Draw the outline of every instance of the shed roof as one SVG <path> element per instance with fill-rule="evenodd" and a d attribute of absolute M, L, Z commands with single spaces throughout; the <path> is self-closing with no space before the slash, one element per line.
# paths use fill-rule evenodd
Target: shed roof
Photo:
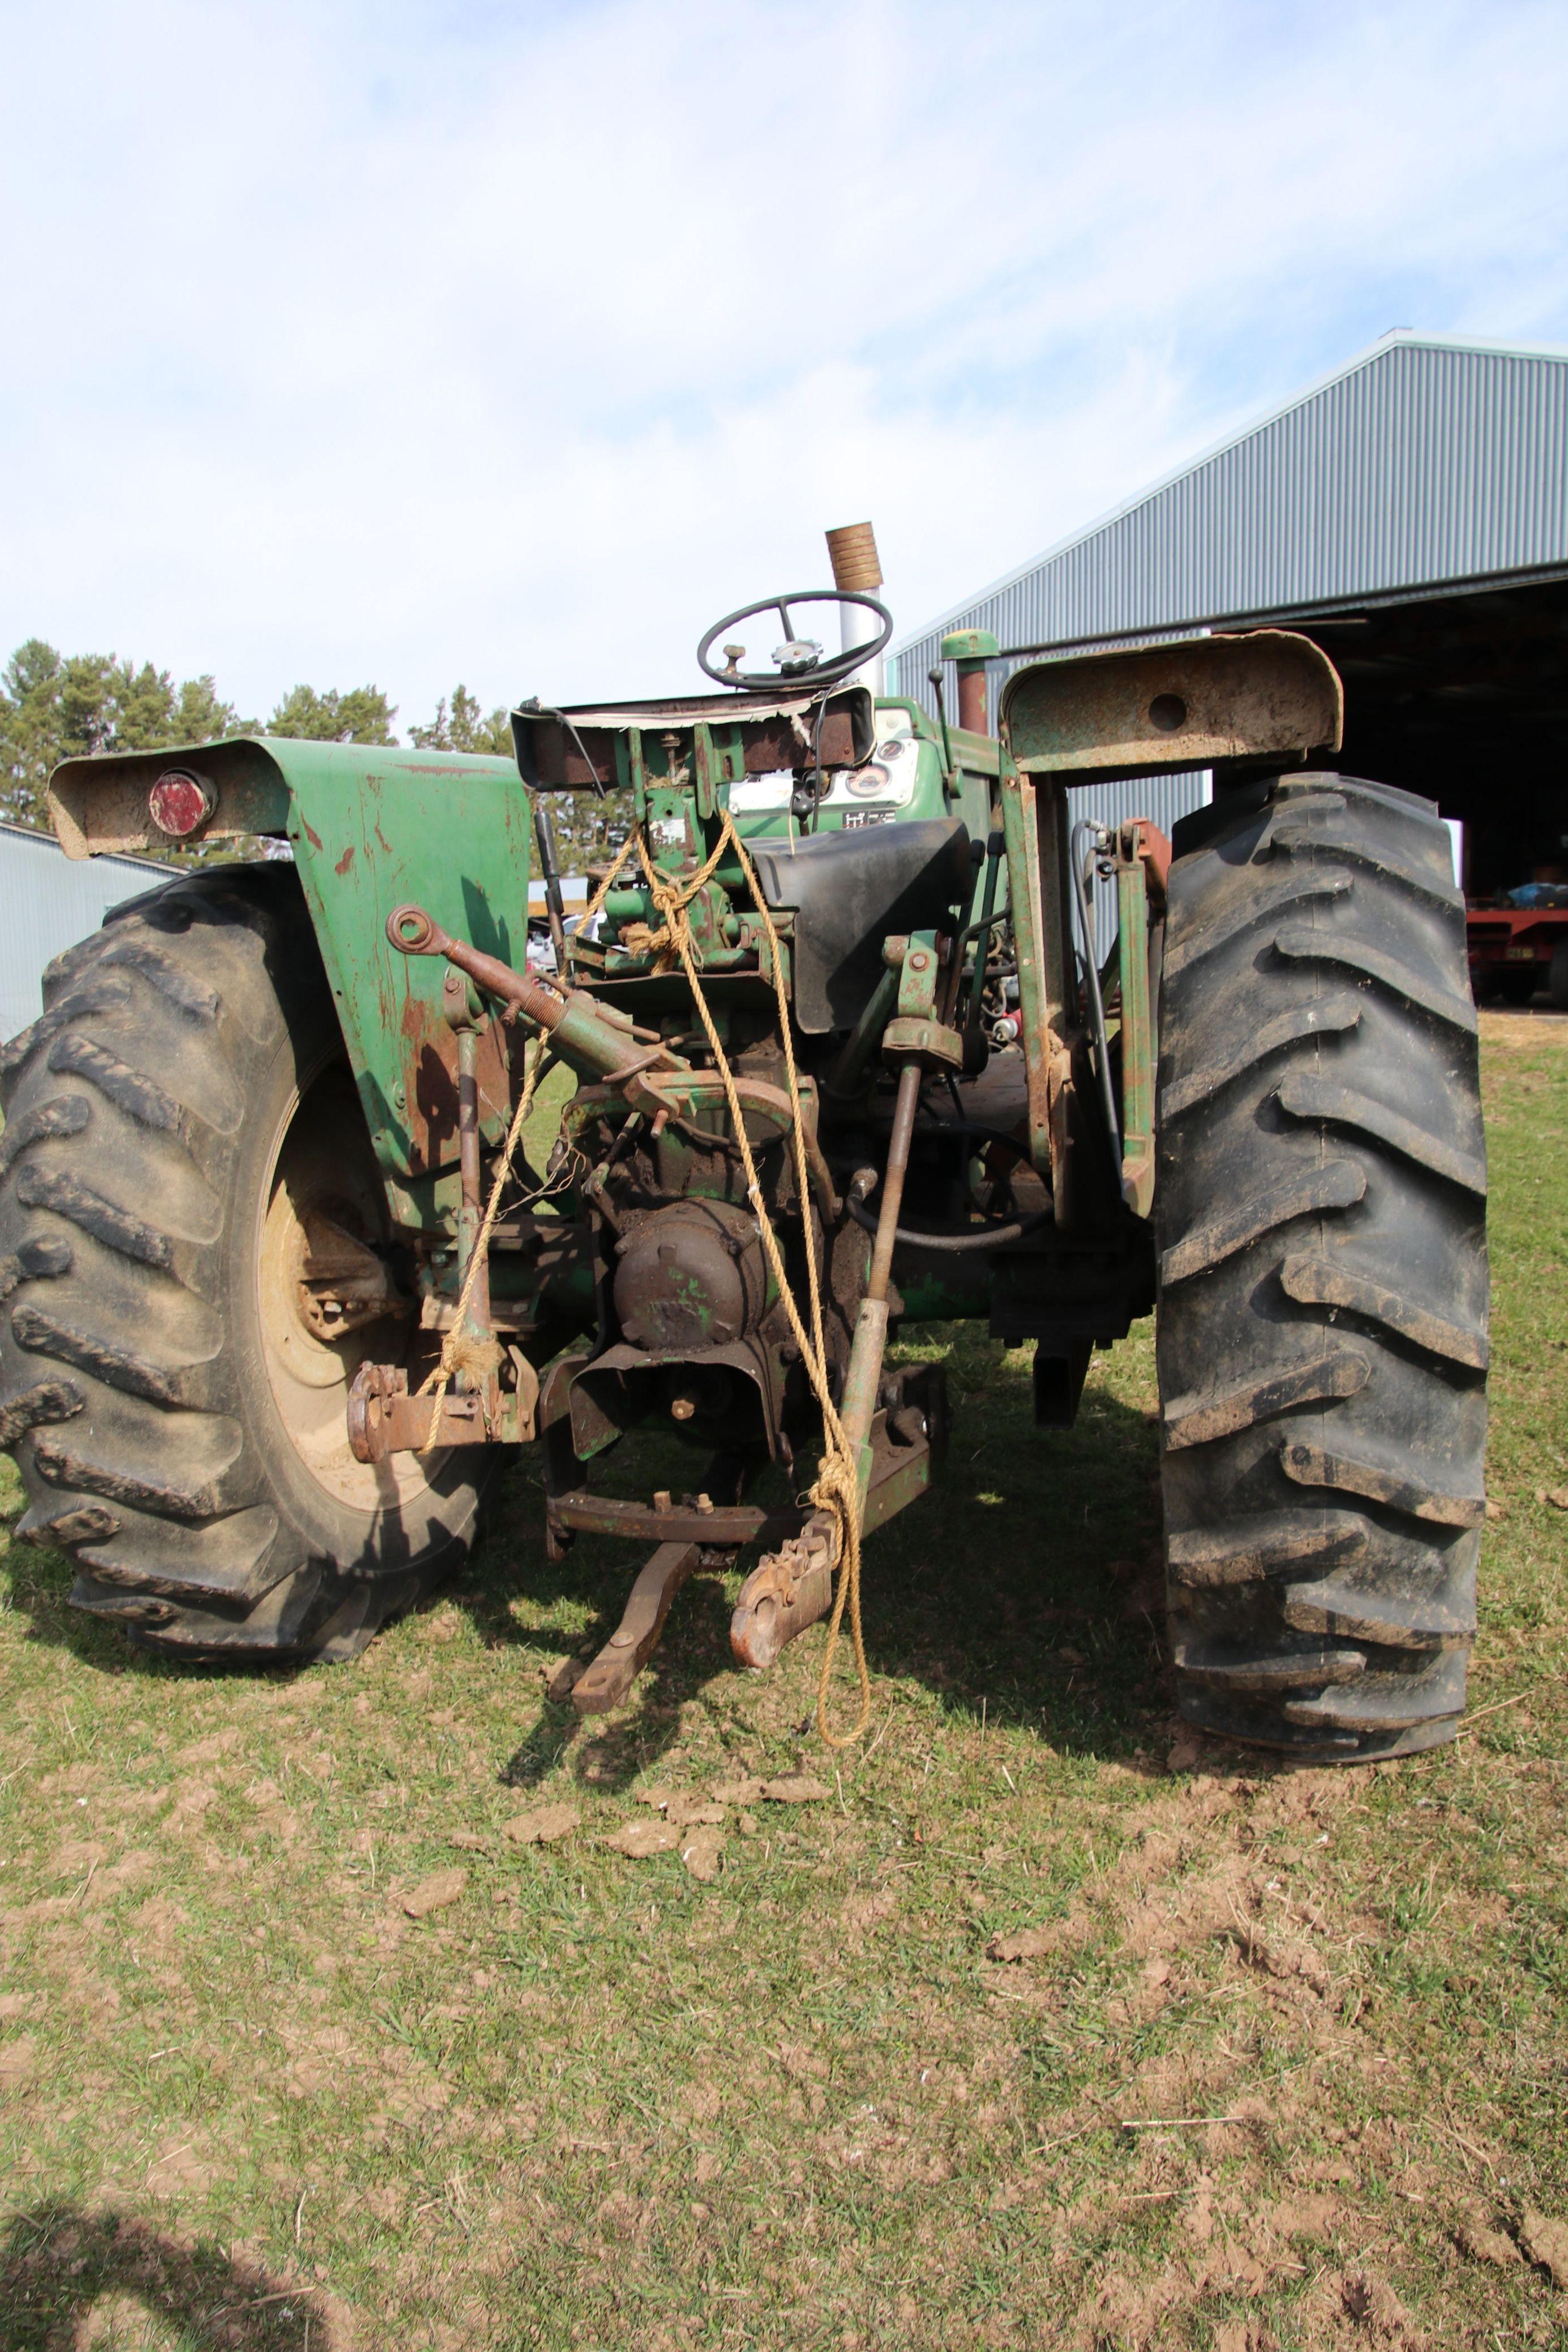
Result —
<path fill-rule="evenodd" d="M 1463 582 L 1521 580 L 1568 571 L 1568 351 L 1497 345 L 1397 331 L 1354 360 L 944 614 L 898 649 L 903 690 L 921 691 L 946 629 L 989 628 L 1005 649 L 1051 647 L 1426 593 Z"/>

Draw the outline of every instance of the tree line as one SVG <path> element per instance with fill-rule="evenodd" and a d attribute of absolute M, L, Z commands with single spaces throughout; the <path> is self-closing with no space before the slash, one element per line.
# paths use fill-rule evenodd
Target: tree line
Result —
<path fill-rule="evenodd" d="M 37 829 L 48 829 L 46 783 L 62 759 L 116 751 L 188 748 L 234 736 L 260 734 L 322 741 L 395 746 L 397 709 L 377 686 L 321 691 L 301 683 L 281 698 L 266 722 L 241 717 L 236 706 L 221 698 L 211 674 L 176 682 L 171 671 L 107 655 L 64 656 L 40 638 L 19 646 L 0 673 L 0 816 Z M 513 756 L 509 715 L 504 707 L 485 712 L 479 700 L 459 682 L 427 723 L 411 725 L 408 738 L 416 748 Z M 598 801 L 585 794 L 552 794 L 550 803 L 562 860 L 581 866 L 623 838 L 628 815 L 622 793 Z"/>

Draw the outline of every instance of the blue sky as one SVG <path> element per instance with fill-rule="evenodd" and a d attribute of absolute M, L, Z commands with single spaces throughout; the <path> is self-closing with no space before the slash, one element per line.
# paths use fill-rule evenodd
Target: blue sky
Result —
<path fill-rule="evenodd" d="M 903 634 L 1394 327 L 1568 346 L 1568 12 L 1559 0 L 1062 5 L 910 0 L 377 0 L 3 2 L 0 161 L 7 231 L 0 402 L 0 653 L 28 635 L 205 672 L 253 713 L 297 682 L 383 685 L 411 721 L 460 677 L 489 704 L 538 690 L 549 699 L 695 688 L 690 649 L 705 623 L 751 596 L 825 576 L 821 529 L 871 514 Z"/>

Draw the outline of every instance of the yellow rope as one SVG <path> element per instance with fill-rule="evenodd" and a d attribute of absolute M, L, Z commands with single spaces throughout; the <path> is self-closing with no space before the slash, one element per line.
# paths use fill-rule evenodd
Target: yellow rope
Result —
<path fill-rule="evenodd" d="M 673 949 L 684 971 L 722 1084 L 763 1248 L 824 1421 L 826 1449 L 807 1500 L 837 1519 L 839 1532 L 839 1574 L 818 1683 L 816 1725 L 826 1745 L 844 1748 L 861 1737 L 870 1717 L 871 1690 L 863 1636 L 860 1592 L 861 1507 L 858 1465 L 831 1394 L 826 1352 L 818 1270 L 810 1214 L 811 1192 L 801 1098 L 780 940 L 752 865 L 726 807 L 717 846 L 694 877 L 679 885 L 664 877 L 639 827 L 635 827 L 602 879 L 578 929 L 585 933 L 635 845 L 661 921 L 659 930 L 637 926 L 637 952 L 661 955 Z M 797 1192 L 802 1210 L 807 1266 L 810 1330 L 804 1326 L 761 1186 L 734 1078 L 702 987 L 687 908 L 715 873 L 728 847 L 734 850 L 766 937 L 788 1080 Z M 434 1446 L 442 1401 L 465 1349 L 464 1325 L 535 1090 L 544 1046 L 543 1032 L 535 1044 L 440 1360 L 419 1391 L 436 1388 L 430 1433 L 425 1451 Z M 826 1720 L 827 1692 L 847 1606 L 859 1689 L 859 1713 L 847 1733 L 835 1733 Z"/>
<path fill-rule="evenodd" d="M 811 1196 L 805 1136 L 805 1119 L 791 1034 L 791 1019 L 780 942 L 752 863 L 726 807 L 717 847 L 696 877 L 680 886 L 662 876 L 639 829 L 638 846 L 648 885 L 664 929 L 680 961 L 721 1077 L 763 1248 L 823 1417 L 826 1439 L 823 1459 L 807 1500 L 837 1519 L 839 1532 L 839 1576 L 818 1685 L 816 1726 L 826 1745 L 846 1748 L 860 1738 L 870 1717 L 871 1692 L 864 1645 L 860 1602 L 861 1508 L 858 1465 L 831 1394 L 824 1339 L 819 1278 L 810 1216 Z M 797 1193 L 802 1208 L 808 1279 L 810 1332 L 804 1327 L 759 1180 L 734 1078 L 701 984 L 687 908 L 721 862 L 726 847 L 734 849 L 767 940 L 788 1081 Z M 859 1686 L 860 1710 L 852 1729 L 841 1735 L 831 1729 L 826 1714 L 829 1682 L 847 1604 Z"/>
<path fill-rule="evenodd" d="M 508 1132 L 488 1203 L 465 1275 L 453 1323 L 445 1336 L 438 1362 L 422 1383 L 418 1394 L 435 1389 L 430 1433 L 421 1452 L 429 1452 L 435 1444 L 442 1404 L 452 1378 L 475 1345 L 464 1328 L 479 1273 L 486 1264 L 489 1241 L 499 1216 L 501 1199 L 531 1106 L 544 1054 L 547 1033 L 542 1030 L 534 1040 L 521 1094 Z M 608 891 L 637 842 L 630 833 L 605 875 L 578 928 L 580 935 L 584 934 L 601 909 Z"/>
<path fill-rule="evenodd" d="M 622 943 L 630 954 L 653 957 L 658 964 L 668 970 L 677 942 L 659 891 L 669 891 L 661 874 L 657 884 L 652 878 L 657 871 L 647 846 L 639 835 L 637 845 L 655 902 L 664 919 L 658 929 L 635 921 L 622 928 Z M 726 845 L 722 833 L 717 846 L 700 870 L 675 893 L 681 914 L 708 884 L 721 860 Z"/>

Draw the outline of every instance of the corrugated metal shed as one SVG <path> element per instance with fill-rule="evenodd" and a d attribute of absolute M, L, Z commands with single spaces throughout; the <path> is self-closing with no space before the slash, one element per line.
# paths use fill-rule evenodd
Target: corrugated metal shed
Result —
<path fill-rule="evenodd" d="M 1568 354 L 1398 334 L 1064 542 L 956 607 L 898 650 L 900 690 L 926 698 L 942 633 L 957 627 L 990 628 L 1004 646 L 1059 646 L 1142 635 L 1172 635 L 1229 620 L 1326 609 L 1465 581 L 1510 578 L 1568 567 Z"/>
<path fill-rule="evenodd" d="M 170 869 L 149 861 L 109 856 L 80 861 L 68 860 L 54 837 L 9 823 L 0 823 L 0 1036 L 8 1039 L 37 1018 L 41 1009 L 40 979 L 52 958 L 99 927 L 107 909 L 169 878 Z"/>
<path fill-rule="evenodd" d="M 1003 646 L 1042 653 L 1196 634 L 1231 623 L 1318 614 L 1436 595 L 1461 584 L 1506 586 L 1568 572 L 1568 353 L 1394 334 L 1282 408 L 1266 415 L 1068 540 L 957 606 L 897 651 L 896 688 L 936 708 L 928 678 L 947 630 L 990 629 Z M 1145 813 L 1164 829 L 1209 797 L 1209 778 L 1198 774 L 1089 788 L 1076 795 L 1082 814 L 1107 823 Z M 991 666 L 992 709 L 1002 681 L 1017 661 Z M 956 705 L 956 676 L 948 664 L 943 685 L 950 714 Z M 1110 917 L 1109 894 L 1100 894 L 1099 922 Z"/>

